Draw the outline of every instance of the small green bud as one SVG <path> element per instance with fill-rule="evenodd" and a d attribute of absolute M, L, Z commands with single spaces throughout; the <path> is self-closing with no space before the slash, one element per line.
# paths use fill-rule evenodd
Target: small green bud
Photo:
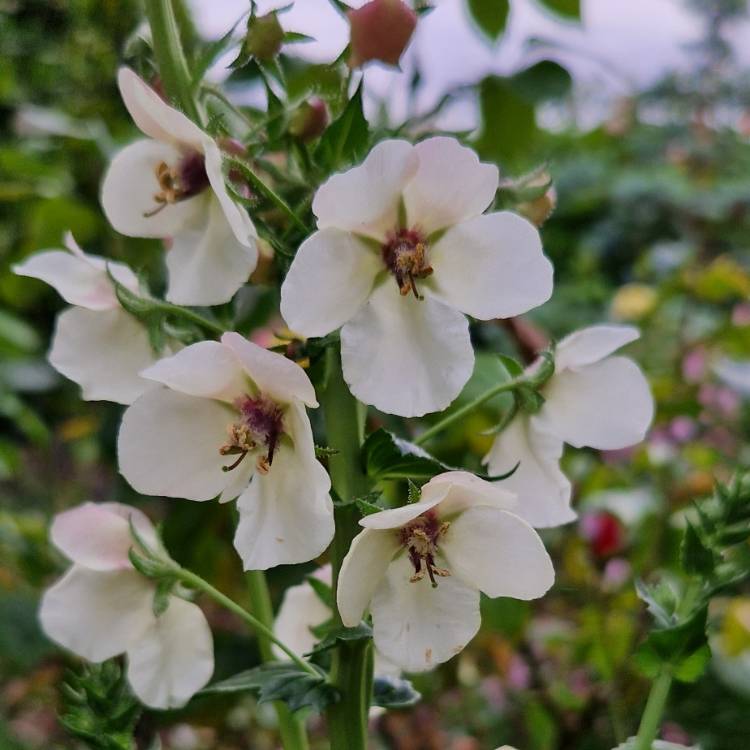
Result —
<path fill-rule="evenodd" d="M 267 61 L 272 59 L 280 52 L 284 38 L 284 31 L 275 12 L 271 12 L 263 16 L 253 16 L 248 21 L 246 37 L 244 43 L 244 51 L 249 55 L 261 61 Z"/>

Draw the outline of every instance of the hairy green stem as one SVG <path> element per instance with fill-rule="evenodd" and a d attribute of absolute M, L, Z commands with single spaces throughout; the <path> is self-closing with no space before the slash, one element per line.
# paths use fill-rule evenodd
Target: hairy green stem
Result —
<path fill-rule="evenodd" d="M 279 729 L 284 750 L 308 750 L 309 745 L 303 720 L 292 712 L 286 704 L 277 700 L 274 704 L 279 723 Z M 273 610 L 264 571 L 250 571 L 246 573 L 246 579 L 251 607 L 256 618 L 270 629 L 273 627 Z M 275 659 L 272 642 L 265 634 L 258 632 L 257 636 L 260 654 L 264 663 Z"/>
<path fill-rule="evenodd" d="M 639 727 L 633 750 L 652 750 L 653 743 L 657 736 L 672 683 L 672 674 L 664 668 L 652 685 Z"/>
<path fill-rule="evenodd" d="M 414 439 L 414 443 L 420 445 L 426 442 L 455 423 L 461 420 L 480 406 L 498 394 L 514 390 L 526 384 L 528 381 L 523 375 L 494 386 L 478 396 L 467 404 L 459 408 L 427 429 Z"/>
<path fill-rule="evenodd" d="M 225 333 L 228 329 L 217 322 L 205 317 L 189 308 L 177 305 L 161 300 L 150 300 L 154 309 L 186 320 L 194 323 L 218 335 Z"/>
<path fill-rule="evenodd" d="M 340 499 L 345 502 L 368 491 L 368 481 L 361 464 L 360 450 L 363 437 L 364 421 L 357 402 L 348 389 L 343 379 L 338 347 L 331 347 L 326 351 L 328 379 L 321 401 L 326 423 L 328 445 L 338 451 L 328 459 L 333 488 Z M 371 656 L 369 642 L 360 640 L 340 644 L 333 654 L 331 670 L 331 681 L 341 692 L 341 700 L 328 708 L 329 736 L 332 750 L 365 750 L 367 743 L 367 720 L 371 689 L 370 662 Z M 331 549 L 334 591 L 337 590 L 338 574 L 343 560 L 355 535 L 361 530 L 358 524 L 359 517 L 355 504 L 336 508 L 336 532 Z M 334 618 L 341 623 L 338 609 L 334 606 Z"/>
<path fill-rule="evenodd" d="M 179 30 L 171 0 L 146 0 L 146 11 L 151 30 L 153 49 L 159 69 L 160 77 L 167 95 L 183 110 L 185 114 L 198 124 L 202 124 L 202 118 L 197 104 L 192 94 L 191 76 L 181 43 Z"/>

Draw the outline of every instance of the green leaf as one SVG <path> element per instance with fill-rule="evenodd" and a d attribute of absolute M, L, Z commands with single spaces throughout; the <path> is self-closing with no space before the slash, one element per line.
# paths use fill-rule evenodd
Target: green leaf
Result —
<path fill-rule="evenodd" d="M 572 78 L 569 72 L 560 64 L 551 60 L 543 60 L 515 74 L 509 79 L 513 87 L 520 96 L 533 104 L 561 98 L 570 93 L 572 86 Z"/>
<path fill-rule="evenodd" d="M 510 8 L 509 0 L 468 0 L 468 9 L 473 19 L 481 31 L 493 42 L 497 41 L 505 28 Z"/>
<path fill-rule="evenodd" d="M 419 501 L 421 497 L 421 488 L 416 485 L 411 479 L 408 479 L 408 494 L 407 503 L 411 504 Z"/>
<path fill-rule="evenodd" d="M 715 565 L 714 552 L 708 547 L 704 543 L 694 526 L 688 521 L 684 534 L 680 552 L 681 564 L 684 571 L 690 575 L 706 577 L 713 573 Z"/>
<path fill-rule="evenodd" d="M 292 662 L 270 662 L 257 667 L 241 672 L 225 680 L 210 685 L 202 690 L 201 694 L 221 694 L 254 691 L 258 693 L 258 703 L 281 700 L 293 711 L 308 707 L 317 712 L 321 712 L 330 704 L 339 700 L 339 695 L 335 688 L 327 682 L 325 673 L 320 670 L 317 677 L 311 674 Z"/>
<path fill-rule="evenodd" d="M 352 163 L 364 153 L 369 141 L 369 126 L 364 116 L 362 104 L 362 86 L 361 83 L 354 95 L 349 101 L 340 116 L 332 122 L 323 134 L 317 147 L 315 155 L 318 162 L 332 172 L 343 165 Z"/>
<path fill-rule="evenodd" d="M 322 603 L 332 610 L 334 606 L 334 597 L 331 585 L 312 575 L 306 577 L 306 581 L 311 587 Z"/>
<path fill-rule="evenodd" d="M 556 14 L 565 17 L 580 20 L 581 14 L 581 0 L 539 0 L 542 5 Z"/>
<path fill-rule="evenodd" d="M 637 595 L 646 605 L 648 610 L 654 618 L 657 624 L 662 627 L 671 627 L 675 622 L 674 613 L 677 606 L 677 595 L 673 588 L 663 581 L 653 585 L 648 584 L 637 578 L 635 585 Z"/>
<path fill-rule="evenodd" d="M 329 631 L 326 635 L 313 649 L 310 654 L 318 654 L 336 647 L 341 642 L 348 642 L 368 639 L 372 639 L 372 629 L 370 625 L 363 621 L 356 626 L 352 628 L 341 626 Z"/>
<path fill-rule="evenodd" d="M 413 686 L 409 680 L 397 677 L 376 676 L 373 683 L 373 690 L 372 705 L 384 708 L 405 708 L 414 705 L 421 699 L 421 695 Z"/>

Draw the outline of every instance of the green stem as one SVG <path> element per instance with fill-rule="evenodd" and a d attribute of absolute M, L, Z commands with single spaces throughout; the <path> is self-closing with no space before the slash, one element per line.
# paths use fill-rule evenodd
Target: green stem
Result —
<path fill-rule="evenodd" d="M 664 668 L 652 685 L 646 705 L 641 720 L 633 750 L 652 750 L 652 745 L 657 736 L 672 683 L 672 674 Z"/>
<path fill-rule="evenodd" d="M 183 307 L 161 300 L 149 300 L 152 304 L 153 309 L 161 311 L 174 316 L 179 317 L 194 323 L 216 334 L 220 335 L 228 331 L 225 327 L 218 323 L 205 317 L 189 308 Z"/>
<path fill-rule="evenodd" d="M 191 77 L 180 39 L 179 30 L 171 0 L 146 0 L 146 11 L 152 34 L 153 51 L 157 62 L 162 83 L 168 96 L 179 105 L 186 115 L 198 124 L 202 124 L 202 118 L 196 102 L 192 95 Z"/>
<path fill-rule="evenodd" d="M 329 469 L 333 487 L 340 500 L 345 502 L 367 491 L 368 481 L 361 464 L 360 450 L 363 438 L 364 422 L 356 400 L 349 391 L 342 377 L 340 354 L 337 347 L 328 347 L 327 355 L 328 384 L 320 399 L 325 418 L 328 445 L 339 451 L 329 458 Z M 371 656 L 368 640 L 340 644 L 333 654 L 331 670 L 331 681 L 341 692 L 341 700 L 328 708 L 328 719 L 331 750 L 365 750 L 367 746 L 367 721 L 371 689 L 369 662 Z M 361 530 L 358 524 L 359 517 L 354 503 L 335 508 L 336 532 L 331 549 L 334 591 L 336 590 L 339 570 L 353 538 Z M 333 607 L 336 622 L 341 622 L 337 607 Z"/>
<path fill-rule="evenodd" d="M 274 704 L 279 723 L 279 729 L 284 750 L 308 750 L 309 746 L 303 720 L 292 712 L 286 704 L 277 700 Z M 273 628 L 273 610 L 264 571 L 250 571 L 245 574 L 252 609 L 257 619 L 269 628 Z M 273 643 L 266 635 L 259 632 L 257 636 L 260 654 L 263 662 L 274 661 Z"/>
<path fill-rule="evenodd" d="M 420 445 L 428 441 L 436 435 L 443 431 L 453 424 L 461 420 L 480 406 L 498 394 L 514 390 L 528 382 L 524 375 L 499 384 L 489 389 L 462 407 L 459 408 L 436 423 L 423 432 L 413 440 L 414 443 Z"/>
<path fill-rule="evenodd" d="M 169 567 L 177 579 L 191 587 L 203 592 L 212 598 L 222 606 L 235 614 L 247 624 L 260 636 L 264 637 L 277 646 L 296 664 L 306 672 L 319 678 L 320 674 L 316 669 L 276 637 L 270 627 L 210 584 L 206 580 L 189 570 L 175 564 Z"/>

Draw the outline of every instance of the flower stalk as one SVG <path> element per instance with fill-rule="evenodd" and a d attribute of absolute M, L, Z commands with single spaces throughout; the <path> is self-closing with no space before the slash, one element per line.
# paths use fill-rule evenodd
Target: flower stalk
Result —
<path fill-rule="evenodd" d="M 652 685 L 644 712 L 642 716 L 633 750 L 652 750 L 653 743 L 656 738 L 669 694 L 673 678 L 668 670 L 664 668 Z"/>

